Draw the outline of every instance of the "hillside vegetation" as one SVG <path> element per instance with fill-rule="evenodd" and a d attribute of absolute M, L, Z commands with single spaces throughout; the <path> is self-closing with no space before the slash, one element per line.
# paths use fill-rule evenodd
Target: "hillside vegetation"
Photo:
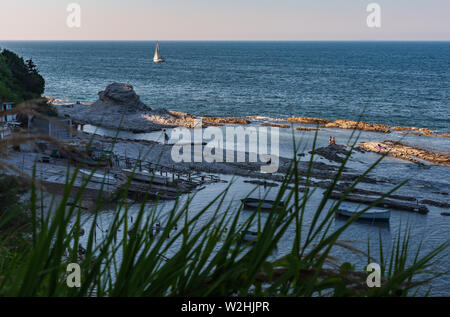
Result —
<path fill-rule="evenodd" d="M 45 88 L 45 80 L 39 73 L 35 65 L 31 59 L 26 61 L 21 57 L 11 51 L 5 49 L 0 52 L 0 100 L 19 103 L 23 101 L 40 97 L 43 93 Z"/>

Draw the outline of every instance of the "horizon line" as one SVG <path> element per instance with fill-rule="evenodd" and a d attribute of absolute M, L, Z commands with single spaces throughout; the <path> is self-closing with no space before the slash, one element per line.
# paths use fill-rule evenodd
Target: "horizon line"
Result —
<path fill-rule="evenodd" d="M 14 40 L 8 39 L 0 39 L 0 42 L 158 42 L 156 41 L 163 42 L 450 42 L 450 39 L 442 40 L 422 40 L 424 39 L 410 40 L 397 39 L 387 40 L 335 40 L 337 39 L 331 40 L 282 40 L 271 39 L 265 40 L 200 40 L 152 40 L 154 39 L 131 40 L 117 39 L 119 40 L 91 39 L 83 39 L 67 40 L 55 39 L 51 40 L 21 39 Z"/>

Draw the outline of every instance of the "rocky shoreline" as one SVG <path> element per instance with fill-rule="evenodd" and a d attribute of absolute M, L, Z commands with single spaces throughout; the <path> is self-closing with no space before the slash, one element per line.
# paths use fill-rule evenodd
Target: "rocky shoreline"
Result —
<path fill-rule="evenodd" d="M 214 126 L 222 126 L 228 124 L 248 125 L 253 122 L 259 122 L 261 126 L 286 129 L 291 128 L 293 124 L 302 124 L 315 125 L 315 127 L 297 126 L 296 131 L 314 131 L 321 128 L 328 128 L 351 129 L 388 134 L 392 131 L 399 131 L 419 135 L 448 137 L 448 134 L 439 134 L 430 129 L 410 127 L 390 127 L 386 125 L 348 120 L 338 120 L 332 121 L 320 118 L 298 117 L 290 117 L 284 121 L 292 124 L 282 123 L 281 119 L 277 119 L 262 117 L 252 117 L 246 118 L 199 116 L 199 117 L 186 113 L 161 109 L 153 109 L 142 103 L 130 84 L 114 83 L 107 86 L 104 91 L 99 92 L 99 99 L 91 105 L 87 105 L 79 103 L 56 107 L 59 115 L 69 117 L 77 124 L 90 124 L 114 130 L 118 129 L 135 133 L 141 133 L 157 131 L 167 128 L 183 127 L 193 129 L 201 118 L 203 127 Z M 358 149 L 387 155 L 412 162 L 422 166 L 424 161 L 437 165 L 450 166 L 450 157 L 444 154 L 437 153 L 412 146 L 408 146 L 396 141 L 387 140 L 382 142 L 366 142 L 361 144 Z M 317 154 L 333 162 L 342 163 L 348 151 L 342 146 L 334 145 L 320 149 L 315 149 Z M 52 103 L 51 98 L 47 102 Z"/>
<path fill-rule="evenodd" d="M 441 133 L 425 128 L 389 126 L 380 124 L 349 120 L 329 120 L 321 118 L 305 117 L 271 118 L 256 116 L 251 116 L 244 118 L 228 117 L 196 116 L 191 114 L 163 109 L 153 109 L 142 103 L 130 84 L 118 83 L 112 83 L 103 91 L 99 92 L 99 99 L 92 104 L 83 104 L 79 103 L 64 105 L 57 105 L 53 104 L 54 99 L 48 97 L 48 103 L 53 105 L 61 116 L 67 116 L 77 123 L 82 124 L 90 124 L 110 129 L 118 129 L 135 133 L 143 133 L 161 130 L 165 128 L 179 127 L 194 128 L 196 119 L 202 119 L 204 127 L 211 126 L 221 126 L 227 124 L 234 124 L 245 125 L 263 120 L 262 126 L 275 127 L 286 129 L 292 126 L 284 123 L 271 123 L 274 121 L 300 124 L 315 125 L 315 127 L 295 127 L 299 131 L 314 131 L 321 128 L 328 128 L 351 129 L 389 134 L 393 131 L 400 133 L 411 133 L 418 136 L 441 137 L 450 137 L 450 133 Z"/>
<path fill-rule="evenodd" d="M 146 159 L 153 162 L 160 162 L 181 172 L 195 172 L 219 175 L 234 175 L 249 178 L 243 182 L 246 183 L 266 187 L 274 187 L 278 186 L 276 182 L 282 182 L 292 163 L 291 159 L 279 157 L 280 166 L 278 172 L 273 174 L 260 173 L 260 163 L 250 163 L 247 156 L 245 162 L 209 162 L 187 162 L 173 163 L 171 156 L 171 146 L 152 141 L 116 139 L 109 137 L 95 136 L 96 142 L 104 143 L 102 147 L 109 147 L 114 141 L 117 151 L 121 152 L 126 148 L 130 157 L 138 157 L 140 153 L 146 153 Z M 310 167 L 309 160 L 298 161 L 298 169 L 300 192 L 304 186 L 309 186 L 327 189 L 333 181 L 339 170 L 339 166 L 315 160 Z M 383 196 L 382 188 L 400 183 L 399 179 L 382 177 L 376 174 L 369 174 L 361 179 L 360 185 L 364 188 L 354 188 L 348 201 L 361 202 L 373 202 L 375 198 Z M 409 195 L 393 194 L 383 203 L 393 208 L 421 213 L 425 213 L 424 205 L 435 206 L 441 208 L 448 208 L 448 202 L 435 200 L 424 197 L 418 200 L 413 196 Z M 350 150 L 346 145 L 333 144 L 328 146 L 316 149 L 314 154 L 325 158 L 331 162 L 341 163 Z M 349 164 L 342 172 L 334 192 L 334 198 L 340 199 L 343 192 L 355 181 L 360 178 L 360 173 Z M 419 210 L 416 211 L 417 203 L 420 203 Z M 86 138 L 90 136 L 86 134 Z"/>
<path fill-rule="evenodd" d="M 278 182 L 282 182 L 292 166 L 292 159 L 279 157 L 279 170 L 275 173 L 261 173 L 260 169 L 265 163 L 252 163 L 249 159 L 249 153 L 245 153 L 245 162 L 225 162 L 213 162 L 209 163 L 205 161 L 199 162 L 174 162 L 171 155 L 172 146 L 149 140 L 131 140 L 90 134 L 79 131 L 71 142 L 75 144 L 89 143 L 92 139 L 94 148 L 103 149 L 114 148 L 114 155 L 121 156 L 121 160 L 140 160 L 144 158 L 146 162 L 162 166 L 166 166 L 181 173 L 195 173 L 215 175 L 235 175 L 248 178 L 244 183 L 268 187 L 276 186 Z M 298 178 L 299 190 L 307 186 L 326 189 L 332 184 L 339 171 L 339 166 L 349 153 L 351 147 L 344 145 L 333 144 L 308 152 L 317 156 L 311 166 L 308 158 L 303 159 L 298 162 Z M 389 175 L 383 176 L 376 173 L 371 173 L 360 179 L 361 171 L 353 163 L 361 160 L 362 156 L 355 160 L 351 158 L 339 177 L 334 198 L 340 199 L 343 191 L 355 181 L 360 180 L 361 188 L 354 189 L 348 200 L 361 203 L 373 202 L 374 197 L 379 196 L 384 188 L 394 186 L 402 182 L 398 177 Z M 415 211 L 413 196 L 409 195 L 393 195 L 384 203 L 393 208 Z M 449 205 L 446 199 L 442 201 L 434 200 L 432 196 L 425 195 L 420 197 L 419 202 L 424 205 L 429 205 L 446 209 Z M 437 160 L 442 157 L 428 151 L 415 149 L 414 155 L 424 155 L 420 158 L 431 157 Z M 408 147 L 398 142 L 392 144 L 406 151 L 411 151 Z M 439 165 L 449 166 L 448 156 L 445 160 L 441 160 Z M 362 147 L 364 152 L 368 150 L 367 145 Z M 362 159 L 369 166 L 371 161 Z M 20 161 L 20 153 L 16 160 Z M 418 212 L 424 212 L 422 207 Z M 321 162 L 321 158 L 328 160 Z M 366 155 L 362 153 L 358 155 Z"/>
<path fill-rule="evenodd" d="M 446 166 L 450 166 L 450 156 L 434 152 L 416 147 L 406 145 L 397 141 L 387 140 L 382 142 L 366 142 L 359 145 L 359 149 L 360 148 L 366 151 L 373 152 L 386 155 L 415 163 L 419 165 L 424 165 L 420 160 L 425 161 L 437 165 Z"/>

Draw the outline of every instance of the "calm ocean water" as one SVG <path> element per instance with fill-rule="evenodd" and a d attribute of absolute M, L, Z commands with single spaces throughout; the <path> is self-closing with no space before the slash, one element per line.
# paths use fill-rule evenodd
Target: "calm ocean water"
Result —
<path fill-rule="evenodd" d="M 167 59 L 167 63 L 156 65 L 152 62 L 155 42 L 0 42 L 0 47 L 12 49 L 26 59 L 32 58 L 46 79 L 46 95 L 72 101 L 95 102 L 98 92 L 114 81 L 132 83 L 144 102 L 151 107 L 162 107 L 191 113 L 227 116 L 259 115 L 277 117 L 296 116 L 314 116 L 332 119 L 358 119 L 364 109 L 364 120 L 392 125 L 417 126 L 450 132 L 450 43 L 383 43 L 282 42 L 161 42 L 161 54 Z M 355 222 L 343 235 L 341 239 L 355 242 L 355 246 L 365 251 L 369 240 L 373 254 L 378 253 L 380 231 L 388 255 L 395 236 L 407 226 L 411 229 L 411 257 L 423 241 L 423 255 L 432 250 L 449 238 L 450 222 L 440 215 L 443 209 L 431 206 L 427 216 L 400 211 L 393 212 L 390 225 L 381 228 Z M 398 194 L 449 202 L 449 197 L 438 192 L 449 192 L 448 168 L 439 165 L 424 169 L 392 159 L 385 159 L 376 170 L 378 176 L 391 177 L 400 181 L 407 177 L 411 181 L 400 190 Z M 218 183 L 207 186 L 193 202 L 194 210 L 201 210 L 212 196 L 225 189 L 227 184 Z M 237 184 L 231 187 L 226 203 L 234 203 L 237 208 L 250 190 L 243 178 L 238 178 Z M 445 138 L 429 138 L 406 136 L 412 143 L 449 152 L 449 141 Z M 450 275 L 433 281 L 432 296 L 450 296 Z M 292 157 L 292 135 L 287 131 L 281 131 L 280 150 L 285 157 Z M 360 270 L 367 261 L 343 249 L 333 250 L 333 255 L 359 265 Z M 449 269 L 448 251 L 446 256 L 432 268 L 442 272 Z M 332 133 L 340 140 L 347 140 L 351 130 L 337 130 Z M 319 133 L 318 146 L 328 144 L 329 131 Z M 316 209 L 323 195 L 319 191 L 311 201 L 310 211 Z M 291 245 L 290 240 L 280 242 L 279 251 L 282 255 Z M 106 224 L 115 215 L 113 211 L 99 214 Z M 363 132 L 361 140 L 378 140 L 379 136 Z M 162 137 L 158 131 L 152 136 L 146 134 L 145 139 Z M 306 222 L 308 226 L 313 214 L 308 214 Z M 288 236 L 293 236 L 295 231 L 291 227 Z M 170 201 L 163 211 L 171 208 Z M 336 221 L 335 229 L 342 225 Z M 391 138 L 404 136 L 392 134 Z M 389 187 L 377 189 L 387 191 Z"/>
<path fill-rule="evenodd" d="M 76 101 L 95 102 L 98 92 L 114 81 L 132 83 L 144 102 L 151 107 L 161 107 L 198 114 L 229 116 L 260 115 L 276 117 L 296 116 L 315 116 L 332 119 L 358 119 L 364 109 L 364 120 L 392 125 L 417 126 L 449 132 L 450 84 L 450 42 L 396 42 L 176 42 L 161 42 L 161 54 L 167 59 L 167 63 L 155 65 L 152 61 L 155 42 L 0 42 L 0 47 L 11 49 L 28 59 L 33 59 L 46 80 L 46 95 Z"/>

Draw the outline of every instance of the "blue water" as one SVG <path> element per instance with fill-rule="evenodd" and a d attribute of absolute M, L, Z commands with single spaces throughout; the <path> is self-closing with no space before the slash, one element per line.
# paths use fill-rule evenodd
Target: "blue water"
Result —
<path fill-rule="evenodd" d="M 298 116 L 311 116 L 332 119 L 358 119 L 364 109 L 364 120 L 392 125 L 415 126 L 450 132 L 450 43 L 365 43 L 299 42 L 293 43 L 247 42 L 161 42 L 161 52 L 168 62 L 156 66 L 152 61 L 155 42 L 0 42 L 0 46 L 12 49 L 27 59 L 32 57 L 46 80 L 46 95 L 72 101 L 95 102 L 98 92 L 112 81 L 131 82 L 143 101 L 151 107 L 162 107 L 197 114 L 228 116 L 258 115 L 275 117 Z M 411 229 L 410 253 L 412 257 L 422 241 L 423 255 L 431 251 L 449 238 L 450 222 L 440 214 L 445 209 L 429 206 L 431 212 L 427 216 L 394 210 L 390 225 L 381 232 L 383 242 L 389 248 L 394 244 L 394 237 L 408 225 Z M 378 176 L 402 180 L 407 178 L 411 181 L 399 190 L 399 194 L 449 203 L 449 197 L 438 193 L 450 191 L 448 167 L 436 166 L 425 169 L 388 157 L 375 169 Z M 342 240 L 353 241 L 358 249 L 365 250 L 369 240 L 373 254 L 377 254 L 379 228 L 355 223 L 344 232 Z M 412 144 L 446 153 L 450 151 L 449 139 L 420 137 L 411 135 L 390 134 L 391 139 L 403 138 Z M 229 185 L 220 183 L 208 185 L 191 203 L 195 210 L 201 210 L 210 199 Z M 225 204 L 234 202 L 236 208 L 253 187 L 243 182 L 244 178 L 238 178 L 237 184 L 231 187 Z M 331 130 L 319 131 L 317 142 L 319 147 L 327 145 L 330 134 L 340 142 L 347 140 L 352 130 Z M 280 129 L 280 153 L 285 157 L 292 158 L 292 131 Z M 434 296 L 449 296 L 450 275 L 432 282 Z M 358 264 L 361 270 L 367 259 L 358 257 L 344 249 L 332 250 L 338 258 Z M 122 131 L 124 137 L 158 140 L 163 135 L 159 132 L 137 135 Z M 355 162 L 379 158 L 374 154 L 357 154 L 351 168 L 363 168 Z M 446 256 L 432 268 L 440 272 L 449 270 L 448 250 Z M 288 238 L 279 244 L 280 255 L 288 250 L 293 231 L 288 231 Z M 361 136 L 361 141 L 380 140 L 381 135 L 365 132 Z M 322 197 L 320 190 L 311 201 L 310 211 L 316 209 Z M 130 144 L 126 144 L 127 153 L 136 157 L 141 153 Z M 106 223 L 116 214 L 112 211 L 98 214 Z M 298 136 L 311 141 L 315 133 L 296 132 Z M 384 192 L 392 188 L 382 184 L 372 189 Z M 310 224 L 312 214 L 308 212 L 306 224 Z"/>
<path fill-rule="evenodd" d="M 0 42 L 0 47 L 12 49 L 25 58 L 33 59 L 46 80 L 45 95 L 74 101 L 95 102 L 98 92 L 111 82 L 115 81 L 132 83 L 144 102 L 151 107 L 162 107 L 197 114 L 228 116 L 259 115 L 276 117 L 297 116 L 314 116 L 332 119 L 358 119 L 363 111 L 365 121 L 395 125 L 426 127 L 446 132 L 450 132 L 450 42 L 161 42 L 161 53 L 168 61 L 163 64 L 152 64 L 155 42 Z"/>

